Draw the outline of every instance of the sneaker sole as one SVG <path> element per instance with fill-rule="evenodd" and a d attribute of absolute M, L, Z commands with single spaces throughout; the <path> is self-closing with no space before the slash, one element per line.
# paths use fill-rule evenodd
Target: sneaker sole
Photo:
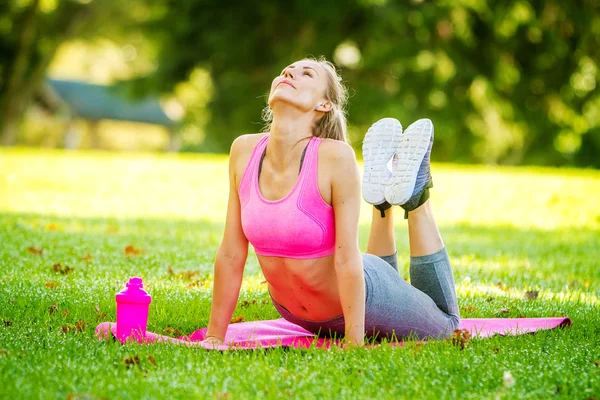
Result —
<path fill-rule="evenodd" d="M 409 200 L 413 193 L 419 168 L 428 149 L 433 132 L 433 125 L 430 119 L 420 119 L 409 126 L 401 136 L 400 143 L 396 150 L 398 154 L 398 158 L 392 169 L 392 174 L 391 183 L 385 187 L 385 198 L 391 205 L 401 205 L 405 203 Z"/>
<path fill-rule="evenodd" d="M 385 202 L 385 186 L 390 179 L 386 173 L 386 165 L 393 156 L 400 142 L 402 131 L 402 126 L 400 122 L 393 118 L 383 118 L 374 123 L 368 130 L 363 140 L 362 147 L 364 166 L 364 172 L 362 180 L 362 192 L 364 200 L 369 203 L 374 205 L 378 205 Z"/>

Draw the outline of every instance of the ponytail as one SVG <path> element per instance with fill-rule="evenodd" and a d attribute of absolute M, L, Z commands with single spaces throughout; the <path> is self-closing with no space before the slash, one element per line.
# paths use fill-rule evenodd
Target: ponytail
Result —
<path fill-rule="evenodd" d="M 333 108 L 328 112 L 323 115 L 323 117 L 316 121 L 313 130 L 313 136 L 322 138 L 326 138 L 348 142 L 347 137 L 347 132 L 346 115 L 337 105 L 333 105 Z"/>

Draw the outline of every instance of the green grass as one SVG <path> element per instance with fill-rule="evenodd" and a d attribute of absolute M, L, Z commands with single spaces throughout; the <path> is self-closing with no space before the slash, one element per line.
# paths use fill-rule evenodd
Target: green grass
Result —
<path fill-rule="evenodd" d="M 13 398 L 213 398 L 286 397 L 325 398 L 600 398 L 600 175 L 598 171 L 433 165 L 432 202 L 453 266 L 462 317 L 570 316 L 572 327 L 522 336 L 472 340 L 464 351 L 448 341 L 402 347 L 337 351 L 283 349 L 222 353 L 169 345 L 138 346 L 97 341 L 92 332 L 99 321 L 116 319 L 114 296 L 129 276 L 141 275 L 153 298 L 148 330 L 165 334 L 169 328 L 187 333 L 207 325 L 210 308 L 212 263 L 222 235 L 227 192 L 227 158 L 219 156 L 123 154 L 14 149 L 0 149 L 0 321 L 0 398 Z M 249 254 L 240 300 L 234 315 L 250 320 L 278 318 L 270 302 L 254 253 Z M 397 212 L 396 231 L 402 276 L 408 277 L 408 241 L 405 222 Z M 368 237 L 370 210 L 366 204 L 361 211 L 360 241 L 363 251 Z M 125 256 L 124 248 L 130 244 L 144 251 L 139 256 Z M 74 270 L 63 276 L 51 268 L 57 262 Z M 126 358 L 138 356 L 140 367 L 127 368 Z M 539 298 L 526 301 L 524 295 L 527 290 L 539 290 Z M 168 274 L 171 267 L 175 274 L 186 271 L 198 272 L 192 277 Z M 506 385 L 503 376 L 509 370 L 515 384 Z M 32 254 L 27 248 L 44 249 L 41 255 Z M 243 305 L 242 300 L 255 300 L 257 304 Z"/>

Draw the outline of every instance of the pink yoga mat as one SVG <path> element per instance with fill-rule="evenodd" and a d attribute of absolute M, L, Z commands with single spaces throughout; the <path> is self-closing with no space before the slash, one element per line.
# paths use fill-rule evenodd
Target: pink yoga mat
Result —
<path fill-rule="evenodd" d="M 146 334 L 146 343 L 163 343 L 168 342 L 217 350 L 238 350 L 286 346 L 298 348 L 307 348 L 312 346 L 328 348 L 339 340 L 327 338 L 318 338 L 303 328 L 283 319 L 276 319 L 229 324 L 224 346 L 203 345 L 198 342 L 204 339 L 207 328 L 203 328 L 195 331 L 190 335 L 173 338 L 150 332 Z M 556 318 L 485 318 L 461 319 L 460 329 L 468 330 L 473 338 L 483 338 L 495 335 L 517 335 L 562 327 L 568 327 L 573 323 L 569 317 L 558 317 Z M 100 340 L 107 339 L 116 334 L 116 323 L 104 322 L 97 326 L 96 335 Z M 401 346 L 403 342 L 395 342 L 388 345 L 395 346 Z"/>

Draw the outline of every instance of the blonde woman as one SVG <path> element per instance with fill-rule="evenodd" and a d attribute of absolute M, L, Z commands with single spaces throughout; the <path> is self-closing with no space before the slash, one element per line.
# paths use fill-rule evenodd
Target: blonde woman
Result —
<path fill-rule="evenodd" d="M 366 339 L 447 337 L 459 326 L 460 318 L 451 266 L 428 201 L 430 187 L 429 156 L 433 140 L 433 126 L 429 120 L 419 120 L 403 132 L 399 122 L 391 117 L 380 120 L 369 129 L 363 141 L 364 168 L 362 193 L 365 200 L 374 205 L 370 235 L 365 255 L 360 253 L 358 242 L 358 226 L 361 186 L 360 174 L 353 149 L 347 144 L 345 111 L 347 92 L 333 64 L 323 59 L 303 59 L 289 65 L 273 80 L 265 114 L 270 125 L 267 133 L 240 136 L 232 143 L 229 162 L 230 189 L 224 235 L 215 260 L 213 294 L 209 325 L 205 342 L 223 344 L 228 326 L 238 300 L 249 243 L 253 245 L 274 305 L 283 318 L 321 336 L 343 336 L 345 345 L 363 345 Z M 392 205 L 402 205 L 408 218 L 411 285 L 399 276 L 393 226 Z"/>

